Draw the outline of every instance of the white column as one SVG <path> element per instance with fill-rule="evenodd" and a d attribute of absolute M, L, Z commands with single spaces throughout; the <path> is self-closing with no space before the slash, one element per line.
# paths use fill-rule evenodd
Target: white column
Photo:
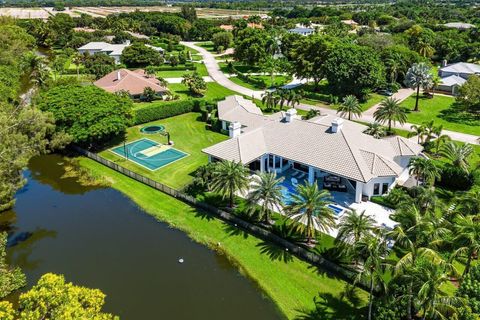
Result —
<path fill-rule="evenodd" d="M 274 172 L 276 168 L 276 157 L 277 156 L 273 155 L 273 168 Z"/>
<path fill-rule="evenodd" d="M 222 128 L 223 130 L 227 130 L 228 129 L 227 126 L 227 122 L 226 121 L 222 121 Z"/>
<path fill-rule="evenodd" d="M 308 182 L 311 184 L 315 183 L 314 182 L 314 167 L 309 166 L 308 178 Z"/>
<path fill-rule="evenodd" d="M 364 184 L 360 182 L 357 181 L 356 183 L 355 194 L 355 202 L 360 203 L 362 200 L 362 196 L 363 186 Z"/>
<path fill-rule="evenodd" d="M 265 172 L 265 155 L 262 155 L 260 158 L 260 172 Z"/>

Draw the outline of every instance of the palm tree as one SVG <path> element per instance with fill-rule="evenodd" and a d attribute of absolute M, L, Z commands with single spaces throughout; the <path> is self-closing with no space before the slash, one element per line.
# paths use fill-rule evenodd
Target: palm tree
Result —
<path fill-rule="evenodd" d="M 273 91 L 268 91 L 268 90 L 263 94 L 262 99 L 262 101 L 268 109 L 272 109 L 272 110 L 276 108 L 278 102 L 278 98 L 275 92 Z"/>
<path fill-rule="evenodd" d="M 459 197 L 458 205 L 457 206 L 458 212 L 468 215 L 479 214 L 480 212 L 480 187 L 474 187 Z"/>
<path fill-rule="evenodd" d="M 440 151 L 440 149 L 443 145 L 451 140 L 450 136 L 446 135 L 439 135 L 433 142 L 435 149 L 435 154 L 438 155 Z"/>
<path fill-rule="evenodd" d="M 288 105 L 288 95 L 289 93 L 287 89 L 280 88 L 275 91 L 279 103 L 280 109 L 281 110 L 283 110 L 283 108 L 286 102 Z"/>
<path fill-rule="evenodd" d="M 212 178 L 216 169 L 216 162 L 210 162 L 207 164 L 199 167 L 195 172 L 194 183 L 202 187 L 209 189 Z"/>
<path fill-rule="evenodd" d="M 380 106 L 374 113 L 374 120 L 383 123 L 388 122 L 388 131 L 391 132 L 392 124 L 398 122 L 402 124 L 406 123 L 407 117 L 405 110 L 400 105 L 399 101 L 394 98 L 390 97 L 381 102 Z"/>
<path fill-rule="evenodd" d="M 416 101 L 414 111 L 419 111 L 418 104 L 419 99 L 420 87 L 425 88 L 431 86 L 432 74 L 430 68 L 424 63 L 417 63 L 412 65 L 407 72 L 405 78 L 405 84 L 409 87 L 416 90 Z"/>
<path fill-rule="evenodd" d="M 73 63 L 75 64 L 77 76 L 77 79 L 79 79 L 79 72 L 80 66 L 84 61 L 84 56 L 81 54 L 77 52 L 75 52 L 73 57 L 72 60 Z"/>
<path fill-rule="evenodd" d="M 219 193 L 224 199 L 228 198 L 230 208 L 233 208 L 234 204 L 234 197 L 236 192 L 245 192 L 249 186 L 249 172 L 243 165 L 241 162 L 227 161 L 222 161 L 217 164 L 212 177 L 211 186 L 212 191 Z"/>
<path fill-rule="evenodd" d="M 379 284 L 384 285 L 383 277 L 388 267 L 389 266 L 385 260 L 389 253 L 389 250 L 387 244 L 387 240 L 384 234 L 381 233 L 376 235 L 369 235 L 361 239 L 354 244 L 354 251 L 358 253 L 362 258 L 362 263 L 363 267 L 356 277 L 354 282 L 358 283 L 364 279 L 368 280 L 369 294 L 368 320 L 372 319 L 373 296 L 374 288 Z"/>
<path fill-rule="evenodd" d="M 345 243 L 351 245 L 353 245 L 359 241 L 363 237 L 368 235 L 371 231 L 375 229 L 374 225 L 376 221 L 370 216 L 365 214 L 364 210 L 360 214 L 354 209 L 347 211 L 342 217 L 338 225 L 338 232 L 337 236 L 335 240 L 336 243 Z"/>
<path fill-rule="evenodd" d="M 323 189 L 321 191 L 316 183 L 312 184 L 308 183 L 305 185 L 298 185 L 296 193 L 292 194 L 292 201 L 285 209 L 289 218 L 296 222 L 296 230 L 305 236 L 307 244 L 311 245 L 313 239 L 318 231 L 327 232 L 336 225 L 333 211 L 327 207 L 331 199 L 330 193 Z"/>
<path fill-rule="evenodd" d="M 282 188 L 281 183 L 284 178 L 277 178 L 275 173 L 266 173 L 258 173 L 258 175 L 254 176 L 251 186 L 251 190 L 247 197 L 247 199 L 251 212 L 256 212 L 261 220 L 262 218 L 267 225 L 271 223 L 270 215 L 271 217 L 272 210 L 276 209 L 279 212 L 282 205 Z"/>
<path fill-rule="evenodd" d="M 409 169 L 409 173 L 415 175 L 417 179 L 417 187 L 419 184 L 419 180 L 421 180 L 428 185 L 433 185 L 436 179 L 440 179 L 441 175 L 440 176 L 440 171 L 437 167 L 432 160 L 421 157 L 415 157 L 410 160 Z"/>
<path fill-rule="evenodd" d="M 343 116 L 348 115 L 348 120 L 352 120 L 352 115 L 359 117 L 360 117 L 362 113 L 362 109 L 357 98 L 356 97 L 352 95 L 347 95 L 343 100 L 342 104 L 338 107 L 337 112 L 338 113 L 343 117 Z"/>
<path fill-rule="evenodd" d="M 450 282 L 450 277 L 445 271 L 447 267 L 445 261 L 435 262 L 425 259 L 420 259 L 412 269 L 409 277 L 413 280 L 416 293 L 416 301 L 420 308 L 420 312 L 423 320 L 428 319 L 448 319 L 453 318 L 458 311 L 457 307 L 464 305 L 464 300 L 458 297 L 452 296 L 444 292 L 442 288 L 445 284 Z"/>
<path fill-rule="evenodd" d="M 423 141 L 426 130 L 424 125 L 413 125 L 412 124 L 411 129 L 413 131 L 409 132 L 408 136 L 409 138 L 412 137 L 417 136 L 417 143 L 419 144 L 423 144 L 424 141 Z"/>
<path fill-rule="evenodd" d="M 301 91 L 298 91 L 290 89 L 288 90 L 287 99 L 287 104 L 294 108 L 295 108 L 295 106 L 300 104 L 300 102 L 303 97 L 303 95 Z"/>
<path fill-rule="evenodd" d="M 480 215 L 469 215 L 465 216 L 459 215 L 455 220 L 454 229 L 456 235 L 452 242 L 459 248 L 455 252 L 454 256 L 465 255 L 467 256 L 467 260 L 465 264 L 465 268 L 462 277 L 463 278 L 467 275 L 470 270 L 471 266 L 471 262 L 474 255 L 480 252 Z"/>
<path fill-rule="evenodd" d="M 384 128 L 380 123 L 376 122 L 372 122 L 374 123 L 370 123 L 367 125 L 367 129 L 363 132 L 366 134 L 368 134 L 372 136 L 377 139 L 379 139 L 386 136 L 387 132 L 386 134 L 385 126 Z"/>
<path fill-rule="evenodd" d="M 435 52 L 435 49 L 428 43 L 421 41 L 418 45 L 418 53 L 425 58 L 429 58 L 432 57 Z"/>
<path fill-rule="evenodd" d="M 460 168 L 466 172 L 468 172 L 469 166 L 469 157 L 473 154 L 473 149 L 469 143 L 462 144 L 456 143 L 452 141 L 448 141 L 450 142 L 445 143 L 439 153 L 453 163 L 452 165 Z"/>
<path fill-rule="evenodd" d="M 443 132 L 443 127 L 442 125 L 436 126 L 433 120 L 425 122 L 423 124 L 425 132 L 425 143 L 427 143 L 431 141 L 433 139 L 441 135 L 442 130 Z"/>
<path fill-rule="evenodd" d="M 432 93 L 432 97 L 434 97 L 435 91 L 442 82 L 442 79 L 436 74 L 435 73 L 432 77 L 432 89 L 433 89 Z"/>

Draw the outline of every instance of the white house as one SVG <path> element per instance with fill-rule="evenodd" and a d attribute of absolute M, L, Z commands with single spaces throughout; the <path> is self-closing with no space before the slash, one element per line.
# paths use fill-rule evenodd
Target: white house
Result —
<path fill-rule="evenodd" d="M 130 46 L 130 42 L 128 39 L 125 43 L 121 44 L 113 44 L 105 42 L 91 42 L 84 45 L 78 48 L 78 52 L 82 54 L 86 52 L 92 55 L 96 53 L 104 53 L 115 59 L 115 64 L 119 64 L 121 61 L 121 56 L 123 51 L 126 47 Z M 147 44 L 145 45 L 149 47 L 155 49 L 158 53 L 163 53 L 163 49 L 159 47 L 155 47 Z"/>
<path fill-rule="evenodd" d="M 455 95 L 459 87 L 465 83 L 468 78 L 472 75 L 480 75 L 480 65 L 469 63 L 461 62 L 448 65 L 446 62 L 444 62 L 438 73 L 442 80 L 441 84 L 438 86 L 438 90 L 444 91 Z"/>
<path fill-rule="evenodd" d="M 445 27 L 455 29 L 462 30 L 466 30 L 477 27 L 474 25 L 469 23 L 459 22 L 452 22 L 444 24 Z"/>
<path fill-rule="evenodd" d="M 342 192 L 349 195 L 356 203 L 376 195 L 383 195 L 398 183 L 403 183 L 409 178 L 408 165 L 411 158 L 419 155 L 422 150 L 421 146 L 407 139 L 395 136 L 383 139 L 376 139 L 364 133 L 366 126 L 329 115 L 317 117 L 311 120 L 301 120 L 294 109 L 267 116 L 262 114 L 261 110 L 250 101 L 238 96 L 230 96 L 218 103 L 218 114 L 224 129 L 228 128 L 230 139 L 204 149 L 203 152 L 209 155 L 210 161 L 227 160 L 241 162 L 254 171 L 274 171 L 282 175 L 288 175 L 289 171 L 304 175 L 310 183 L 317 182 L 321 188 Z"/>
<path fill-rule="evenodd" d="M 315 33 L 315 30 L 311 28 L 301 27 L 295 27 L 297 28 L 289 29 L 288 31 L 289 33 L 298 34 L 303 36 L 307 36 L 311 35 Z"/>

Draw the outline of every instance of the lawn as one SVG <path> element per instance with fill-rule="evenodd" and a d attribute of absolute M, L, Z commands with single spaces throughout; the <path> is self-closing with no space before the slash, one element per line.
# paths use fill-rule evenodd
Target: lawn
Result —
<path fill-rule="evenodd" d="M 204 64 L 202 63 L 194 63 L 195 69 L 189 70 L 191 69 L 179 70 L 167 70 L 157 71 L 156 74 L 157 77 L 166 78 L 179 78 L 183 77 L 183 75 L 194 72 L 195 71 L 201 76 L 208 76 L 208 72 Z M 175 68 L 181 67 L 184 65 L 180 65 Z"/>
<path fill-rule="evenodd" d="M 209 41 L 205 42 L 201 42 L 195 43 L 199 46 L 203 48 L 212 53 L 217 53 L 214 49 L 214 45 L 212 41 Z"/>
<path fill-rule="evenodd" d="M 256 281 L 261 289 L 275 302 L 281 312 L 289 319 L 293 319 L 302 317 L 306 319 L 344 319 L 359 313 L 358 309 L 341 299 L 341 295 L 346 283 L 331 275 L 312 267 L 308 264 L 292 256 L 285 261 L 277 258 L 272 253 L 277 252 L 281 249 L 235 229 L 219 220 L 209 218 L 203 213 L 188 205 L 99 164 L 89 159 L 81 158 L 80 162 L 83 167 L 87 168 L 96 176 L 108 177 L 107 179 L 112 182 L 112 187 L 124 193 L 148 213 L 161 221 L 167 222 L 173 227 L 183 231 L 196 241 L 212 248 L 227 255 L 232 262 L 238 266 L 242 273 Z M 321 303 L 323 308 L 314 314 L 314 304 L 313 299 L 320 294 L 325 299 L 325 303 Z M 359 290 L 360 301 L 363 306 L 366 300 L 366 293 Z"/>
<path fill-rule="evenodd" d="M 164 144 L 166 143 L 166 137 L 155 134 L 144 134 L 140 132 L 140 128 L 148 125 L 159 124 L 163 125 L 170 134 L 172 139 L 175 143 L 175 148 L 190 155 L 155 171 L 151 171 L 144 168 L 113 153 L 109 150 L 102 151 L 100 155 L 138 173 L 177 189 L 182 188 L 192 181 L 193 177 L 192 174 L 198 167 L 207 163 L 208 159 L 207 155 L 200 151 L 204 148 L 220 142 L 229 137 L 206 129 L 204 122 L 197 120 L 201 115 L 198 113 L 188 113 L 181 115 L 137 126 L 132 127 L 127 130 L 127 141 L 134 141 L 145 137 L 146 138 L 158 141 Z"/>
<path fill-rule="evenodd" d="M 234 66 L 239 72 L 244 73 L 256 73 L 261 72 L 261 68 L 257 66 L 254 66 L 246 65 L 240 62 L 232 62 Z M 231 73 L 229 69 L 228 68 L 228 64 L 224 62 L 220 62 L 219 65 L 220 69 L 222 72 L 227 74 Z"/>
<path fill-rule="evenodd" d="M 206 100 L 213 101 L 221 100 L 228 96 L 233 95 L 238 93 L 224 87 L 215 82 L 209 82 L 205 85 L 207 85 L 207 89 L 206 93 L 204 97 Z M 168 84 L 169 89 L 175 94 L 179 95 L 181 99 L 194 98 L 190 92 L 185 85 L 180 83 L 181 84 Z"/>
<path fill-rule="evenodd" d="M 264 87 L 261 87 L 251 83 L 245 81 L 237 77 L 231 77 L 230 80 L 235 83 L 244 87 L 254 90 L 258 90 L 265 89 Z M 280 76 L 275 76 L 273 86 L 277 87 L 280 86 L 284 85 L 290 82 L 292 78 L 288 76 L 278 75 Z M 271 87 L 271 77 L 267 75 L 264 75 L 260 76 L 249 76 L 254 80 L 263 80 L 267 87 Z"/>
<path fill-rule="evenodd" d="M 408 115 L 408 122 L 417 124 L 421 124 L 424 122 L 434 120 L 436 125 L 443 125 L 444 129 L 476 135 L 480 135 L 480 117 L 479 117 L 464 110 L 459 105 L 455 103 L 455 99 L 452 97 L 436 95 L 433 99 L 424 97 L 420 97 L 419 104 L 419 112 L 413 112 L 415 104 L 415 94 L 404 101 L 402 105 L 411 111 Z"/>

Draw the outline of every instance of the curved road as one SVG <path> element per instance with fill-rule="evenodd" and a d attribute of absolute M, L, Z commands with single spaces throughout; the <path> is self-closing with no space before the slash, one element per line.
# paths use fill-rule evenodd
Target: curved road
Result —
<path fill-rule="evenodd" d="M 231 90 L 256 99 L 261 99 L 265 91 L 257 91 L 246 88 L 233 82 L 221 71 L 217 60 L 216 60 L 214 55 L 207 50 L 195 44 L 195 42 L 186 42 L 182 41 L 181 44 L 197 51 L 202 55 L 204 63 L 210 76 L 214 81 Z M 479 136 L 452 131 L 447 130 L 443 130 L 443 134 L 450 136 L 454 140 L 473 144 L 480 144 Z M 322 114 L 329 114 L 336 115 L 336 110 L 305 104 L 299 104 L 296 108 L 308 111 L 308 110 L 313 109 L 319 110 Z M 373 113 L 379 106 L 381 104 L 377 104 L 365 112 L 358 120 L 371 123 L 374 122 Z M 403 101 L 413 93 L 413 90 L 409 89 L 402 89 L 393 95 L 393 98 Z M 397 123 L 393 127 L 400 129 L 411 130 L 412 124 L 406 123 L 402 125 Z"/>

